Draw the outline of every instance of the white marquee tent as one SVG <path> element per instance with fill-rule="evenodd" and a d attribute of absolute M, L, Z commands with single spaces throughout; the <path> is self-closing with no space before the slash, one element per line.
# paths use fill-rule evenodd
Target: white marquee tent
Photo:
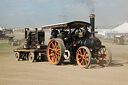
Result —
<path fill-rule="evenodd" d="M 120 25 L 117 27 L 113 29 L 112 30 L 113 33 L 128 33 L 128 23 L 126 21 L 124 24 Z"/>
<path fill-rule="evenodd" d="M 0 30 L 4 30 L 3 29 L 0 25 Z"/>

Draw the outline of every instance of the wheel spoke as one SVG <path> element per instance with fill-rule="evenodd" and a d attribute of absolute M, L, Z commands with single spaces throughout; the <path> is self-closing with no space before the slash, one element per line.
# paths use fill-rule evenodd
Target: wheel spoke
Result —
<path fill-rule="evenodd" d="M 53 57 L 54 54 L 52 53 L 48 55 L 51 56 Z"/>
<path fill-rule="evenodd" d="M 86 61 L 89 61 L 87 58 Z"/>
<path fill-rule="evenodd" d="M 57 45 L 56 48 L 57 50 L 59 47 L 59 45 Z"/>
<path fill-rule="evenodd" d="M 57 45 L 57 42 L 55 42 L 55 49 Z"/>
<path fill-rule="evenodd" d="M 51 50 L 50 53 L 53 53 L 53 50 Z"/>
<path fill-rule="evenodd" d="M 105 54 L 106 50 L 106 48 L 103 49 L 103 54 Z"/>
<path fill-rule="evenodd" d="M 108 53 L 105 54 L 106 56 L 110 54 Z"/>
<path fill-rule="evenodd" d="M 60 55 L 60 52 L 56 52 L 56 54 Z"/>
<path fill-rule="evenodd" d="M 105 57 L 106 63 L 110 63 L 108 62 L 109 58 L 110 57 Z"/>
<path fill-rule="evenodd" d="M 85 60 L 86 65 L 87 65 L 87 61 Z"/>
<path fill-rule="evenodd" d="M 52 47 L 55 48 L 55 46 L 52 42 Z"/>
<path fill-rule="evenodd" d="M 56 58 L 59 59 L 59 56 L 57 55 L 56 54 Z"/>
<path fill-rule="evenodd" d="M 107 63 L 109 63 L 107 59 L 106 62 Z"/>
<path fill-rule="evenodd" d="M 105 57 L 105 59 L 109 59 L 109 57 Z"/>
<path fill-rule="evenodd" d="M 86 50 L 84 53 L 84 56 L 87 52 Z"/>
<path fill-rule="evenodd" d="M 54 62 L 54 57 L 50 57 L 51 61 Z"/>
<path fill-rule="evenodd" d="M 88 61 L 88 57 L 87 59 L 88 56 L 84 56 L 84 60 L 87 61 Z"/>
<path fill-rule="evenodd" d="M 97 63 L 100 63 L 98 56 L 96 59 Z"/>
<path fill-rule="evenodd" d="M 56 49 L 56 51 L 60 51 L 60 49 Z"/>
<path fill-rule="evenodd" d="M 83 55 L 78 53 L 77 55 L 79 56 L 83 56 Z"/>
<path fill-rule="evenodd" d="M 82 56 L 81 48 L 79 51 Z"/>
<path fill-rule="evenodd" d="M 77 59 L 79 60 L 78 61 L 82 59 L 81 57 Z"/>
<path fill-rule="evenodd" d="M 54 61 L 57 62 L 57 58 L 55 54 L 54 59 Z"/>
<path fill-rule="evenodd" d="M 84 65 L 83 58 L 81 62 L 80 61 L 81 65 Z"/>
<path fill-rule="evenodd" d="M 53 50 L 53 48 L 49 48 L 49 50 Z"/>
<path fill-rule="evenodd" d="M 87 58 L 88 56 L 89 55 L 84 56 Z"/>
<path fill-rule="evenodd" d="M 85 49 L 83 49 L 83 54 L 84 56 Z"/>
<path fill-rule="evenodd" d="M 82 55 L 78 53 L 77 55 L 79 56 Z"/>

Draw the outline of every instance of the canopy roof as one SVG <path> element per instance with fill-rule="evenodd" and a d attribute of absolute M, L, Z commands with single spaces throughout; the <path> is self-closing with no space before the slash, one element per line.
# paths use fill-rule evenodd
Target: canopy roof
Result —
<path fill-rule="evenodd" d="M 90 26 L 90 23 L 89 23 L 82 21 L 71 21 L 73 22 L 68 22 L 55 24 L 50 25 L 42 26 L 42 29 L 57 28 L 57 29 L 64 28 L 68 28 L 68 27 L 72 29 L 75 28 L 79 27 Z"/>
<path fill-rule="evenodd" d="M 126 21 L 125 23 L 117 27 L 112 30 L 114 33 L 128 33 L 128 23 Z"/>

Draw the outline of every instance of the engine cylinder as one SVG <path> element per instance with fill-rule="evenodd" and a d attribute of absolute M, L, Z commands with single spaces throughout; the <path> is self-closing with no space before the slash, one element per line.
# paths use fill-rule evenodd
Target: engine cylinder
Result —
<path fill-rule="evenodd" d="M 89 48 L 94 48 L 99 49 L 97 48 L 101 47 L 101 41 L 97 38 L 94 37 L 89 39 L 86 41 L 86 46 Z"/>
<path fill-rule="evenodd" d="M 92 38 L 91 38 L 84 40 L 75 41 L 74 44 L 77 46 L 85 46 L 89 48 L 93 48 L 98 49 L 101 47 L 101 42 L 98 38 L 94 37 Z"/>

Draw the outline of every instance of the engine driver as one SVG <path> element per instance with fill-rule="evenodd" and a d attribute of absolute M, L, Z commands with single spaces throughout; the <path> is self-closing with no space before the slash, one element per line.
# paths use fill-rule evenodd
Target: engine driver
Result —
<path fill-rule="evenodd" d="M 58 30 L 55 29 L 57 28 L 53 28 L 52 32 L 51 33 L 51 37 L 49 38 L 57 38 L 57 34 L 59 34 Z"/>

